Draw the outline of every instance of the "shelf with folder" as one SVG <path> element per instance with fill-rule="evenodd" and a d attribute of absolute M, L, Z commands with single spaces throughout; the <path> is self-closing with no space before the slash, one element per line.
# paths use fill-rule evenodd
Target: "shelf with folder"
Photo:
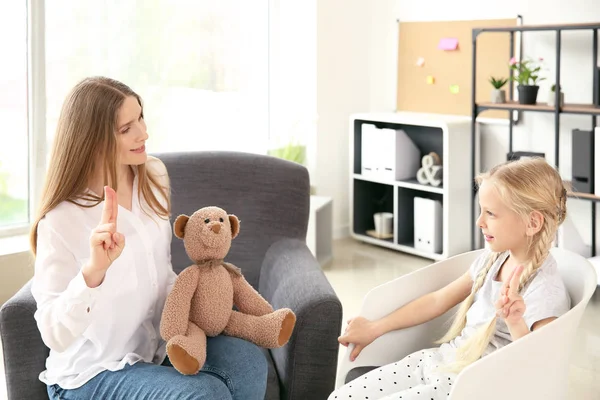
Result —
<path fill-rule="evenodd" d="M 468 211 L 469 187 L 464 183 L 469 175 L 469 159 L 463 155 L 470 150 L 470 119 L 413 113 L 394 112 L 390 113 L 356 114 L 350 118 L 350 234 L 353 239 L 434 260 L 441 260 L 466 251 L 469 246 L 469 226 L 463 222 L 468 219 Z M 423 241 L 415 246 L 415 216 L 414 204 L 417 197 L 436 200 L 442 207 L 437 210 L 442 222 L 440 229 L 442 239 L 438 240 L 442 247 L 434 251 L 422 250 Z M 376 212 L 393 213 L 393 236 L 386 239 L 373 237 L 373 219 Z M 421 183 L 416 179 L 419 168 L 429 168 L 430 157 L 435 157 L 435 164 L 442 168 L 441 175 L 429 170 L 428 178 L 443 180 L 439 186 Z M 387 200 L 382 201 L 384 194 Z"/>
<path fill-rule="evenodd" d="M 442 221 L 443 217 L 442 212 L 445 197 L 441 194 L 428 192 L 417 191 L 405 188 L 397 188 L 396 207 L 397 212 L 396 225 L 396 243 L 410 248 L 412 253 L 417 252 L 431 256 L 441 256 L 443 247 L 443 240 L 441 236 L 443 230 Z M 426 200 L 427 206 L 432 206 L 435 201 L 440 207 L 436 214 L 434 209 L 430 207 L 415 209 L 424 203 L 415 201 L 416 198 Z M 434 237 L 439 239 L 434 241 Z M 437 250 L 433 249 L 437 246 Z"/>
<path fill-rule="evenodd" d="M 471 83 L 472 115 L 471 129 L 472 133 L 472 143 L 475 143 L 475 136 L 477 129 L 476 121 L 480 112 L 491 109 L 511 111 L 506 113 L 509 119 L 508 130 L 508 153 L 513 153 L 513 127 L 512 112 L 542 112 L 550 114 L 554 117 L 554 159 L 552 163 L 559 170 L 561 166 L 560 157 L 560 123 L 562 114 L 573 114 L 589 117 L 592 132 L 598 125 L 598 118 L 600 114 L 600 68 L 598 67 L 599 51 L 598 31 L 600 30 L 600 22 L 589 23 L 545 25 L 524 25 L 505 27 L 493 27 L 473 28 L 472 33 Z M 591 58 L 588 70 L 592 78 L 592 83 L 589 87 L 591 102 L 587 104 L 579 104 L 565 103 L 561 105 L 559 99 L 559 93 L 555 92 L 555 105 L 551 106 L 545 103 L 539 103 L 530 105 L 520 104 L 514 100 L 515 96 L 515 85 L 509 85 L 508 97 L 511 101 L 501 104 L 496 104 L 476 101 L 477 51 L 482 44 L 478 42 L 478 37 L 483 34 L 487 35 L 494 32 L 505 32 L 510 34 L 510 46 L 507 59 L 514 58 L 516 49 L 515 33 L 542 31 L 554 32 L 556 48 L 555 69 L 553 79 L 555 87 L 561 88 L 561 66 L 563 46 L 562 38 L 564 31 L 589 31 L 593 43 L 588 50 Z M 596 256 L 596 202 L 600 201 L 599 197 L 593 194 L 596 186 L 594 169 L 595 161 L 595 151 L 591 150 L 590 160 L 592 167 L 590 175 L 589 189 L 590 193 L 572 192 L 568 193 L 569 198 L 575 198 L 589 201 L 591 205 L 591 255 Z M 474 179 L 479 170 L 475 163 L 477 156 L 472 145 L 472 160 L 470 181 L 472 185 L 472 195 L 470 199 L 471 245 L 472 250 L 483 245 L 476 240 L 479 237 L 475 223 L 477 217 L 476 190 Z M 589 140 L 591 149 L 595 148 L 595 138 L 592 133 Z M 512 77 L 513 73 L 507 66 L 508 72 Z"/>

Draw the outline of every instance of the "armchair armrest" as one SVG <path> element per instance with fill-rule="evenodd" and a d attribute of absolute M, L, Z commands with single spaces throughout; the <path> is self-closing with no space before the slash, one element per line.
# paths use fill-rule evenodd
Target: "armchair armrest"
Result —
<path fill-rule="evenodd" d="M 46 359 L 49 354 L 49 350 L 43 342 L 34 317 L 36 309 L 36 303 L 31 293 L 31 280 L 0 308 L 0 331 L 2 342 L 8 398 L 13 400 L 26 399 L 41 399 L 48 398 L 46 387 L 39 379 L 39 375 L 45 368 Z"/>
<path fill-rule="evenodd" d="M 341 303 L 317 262 L 305 243 L 297 239 L 283 239 L 274 243 L 267 251 L 261 270 L 259 285 L 259 292 L 275 309 L 287 307 L 293 310 L 297 318 L 295 329 L 288 343 L 279 349 L 270 349 L 280 381 L 281 399 L 325 399 L 334 390 L 339 348 L 337 340 L 341 330 L 342 314 Z"/>
<path fill-rule="evenodd" d="M 371 320 L 378 319 L 392 312 L 411 301 L 423 295 L 439 289 L 456 279 L 467 270 L 471 264 L 479 254 L 479 250 L 466 253 L 435 263 L 376 287 L 369 291 L 363 300 L 363 304 L 359 315 Z M 354 345 L 349 345 L 341 362 L 337 378 L 336 387 L 342 386 L 349 371 L 354 368 L 368 366 L 380 366 L 395 362 L 418 350 L 435 346 L 433 342 L 441 338 L 450 325 L 446 323 L 456 313 L 457 306 L 442 315 L 426 323 L 401 330 L 390 332 L 380 337 L 363 349 L 354 362 L 350 362 L 350 355 Z"/>

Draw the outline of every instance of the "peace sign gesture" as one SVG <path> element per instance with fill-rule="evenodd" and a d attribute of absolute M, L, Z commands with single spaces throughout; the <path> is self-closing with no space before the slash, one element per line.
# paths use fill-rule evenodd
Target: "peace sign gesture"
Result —
<path fill-rule="evenodd" d="M 86 267 L 85 273 L 93 278 L 87 282 L 93 281 L 91 286 L 96 286 L 101 283 L 107 270 L 116 259 L 120 256 L 125 244 L 125 239 L 123 235 L 117 232 L 117 225 L 118 205 L 116 193 L 112 188 L 105 186 L 105 200 L 99 225 L 92 231 L 90 238 L 90 262 Z"/>
<path fill-rule="evenodd" d="M 497 316 L 502 318 L 509 324 L 517 322 L 523 317 L 526 309 L 524 301 L 522 297 L 519 293 L 519 284 L 524 267 L 518 265 L 512 272 L 508 280 L 505 281 L 502 286 L 500 292 L 500 296 L 495 305 Z"/>

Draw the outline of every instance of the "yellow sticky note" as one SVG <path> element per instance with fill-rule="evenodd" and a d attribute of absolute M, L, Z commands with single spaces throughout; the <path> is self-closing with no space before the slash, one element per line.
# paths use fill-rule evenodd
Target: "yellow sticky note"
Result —
<path fill-rule="evenodd" d="M 457 85 L 451 85 L 449 89 L 452 94 L 458 94 L 459 92 L 459 86 Z"/>
<path fill-rule="evenodd" d="M 427 84 L 434 84 L 435 80 L 436 79 L 432 76 L 427 76 Z"/>

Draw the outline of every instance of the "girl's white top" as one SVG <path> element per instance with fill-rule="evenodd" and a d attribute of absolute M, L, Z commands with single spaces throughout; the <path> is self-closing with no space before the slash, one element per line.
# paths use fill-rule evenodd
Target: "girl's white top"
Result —
<path fill-rule="evenodd" d="M 83 279 L 81 268 L 90 258 L 90 233 L 100 222 L 104 202 L 88 209 L 68 202 L 62 202 L 39 222 L 35 271 L 32 287 L 32 293 L 37 303 L 35 318 L 43 340 L 50 350 L 45 369 L 40 375 L 40 380 L 47 384 L 56 384 L 66 389 L 77 388 L 101 372 L 107 370 L 114 371 L 139 361 L 161 363 L 166 355 L 165 344 L 159 333 L 160 320 L 165 300 L 176 278 L 172 269 L 170 248 L 172 235 L 170 222 L 154 214 L 148 206 L 143 210 L 140 203 L 146 204 L 139 196 L 137 169 L 135 173 L 131 211 L 119 206 L 116 230 L 125 236 L 125 249 L 107 271 L 104 281 L 96 288 L 89 288 Z M 149 157 L 146 166 L 149 171 L 157 176 L 162 185 L 168 185 L 168 176 L 164 164 L 158 159 Z M 155 189 L 155 196 L 163 203 L 162 195 Z"/>
<path fill-rule="evenodd" d="M 551 317 L 559 317 L 568 311 L 571 306 L 570 297 L 561 276 L 555 259 L 549 254 L 548 256 L 521 293 L 526 307 L 524 318 L 528 328 L 532 329 L 533 324 L 540 320 Z M 499 297 L 503 283 L 495 280 L 500 268 L 509 255 L 509 252 L 503 252 L 489 270 L 485 278 L 484 284 L 476 294 L 474 301 L 467 314 L 467 323 L 461 334 L 453 340 L 441 346 L 448 356 L 454 356 L 454 350 L 475 333 L 477 329 L 491 320 L 495 314 L 495 303 Z M 496 321 L 496 331 L 483 355 L 488 354 L 512 342 L 512 337 L 503 318 L 498 317 Z M 491 253 L 487 249 L 474 261 L 469 270 L 474 282 L 480 271 L 484 268 Z"/>

